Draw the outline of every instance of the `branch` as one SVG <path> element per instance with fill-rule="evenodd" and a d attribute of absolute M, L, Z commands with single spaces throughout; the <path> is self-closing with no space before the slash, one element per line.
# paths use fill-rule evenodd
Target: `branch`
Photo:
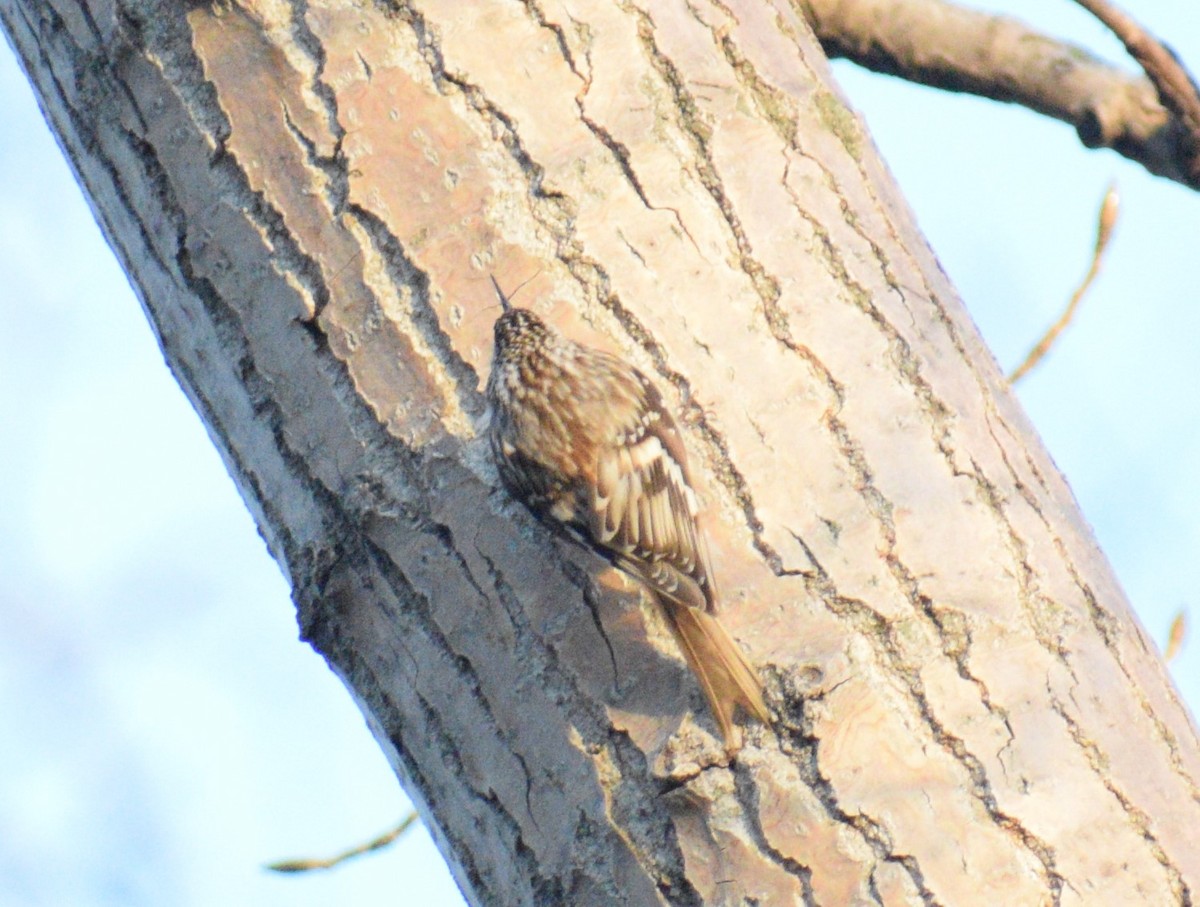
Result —
<path fill-rule="evenodd" d="M 381 849 L 391 844 L 406 832 L 418 820 L 418 814 L 411 810 L 398 825 L 369 841 L 363 844 L 355 846 L 333 856 L 324 858 L 303 858 L 281 861 L 265 865 L 266 869 L 281 873 L 295 873 L 331 869 L 350 859 Z"/>
<path fill-rule="evenodd" d="M 1158 39 L 1151 35 L 1130 17 L 1103 0 L 1075 0 L 1078 4 L 1090 12 L 1111 30 L 1122 43 L 1131 57 L 1136 60 L 1156 87 L 1160 102 L 1187 128 L 1189 158 L 1186 168 L 1191 184 L 1195 186 L 1200 174 L 1200 90 L 1175 53 Z"/>
<path fill-rule="evenodd" d="M 1072 125 L 1085 147 L 1110 148 L 1157 175 L 1200 189 L 1192 128 L 1159 100 L 1153 83 L 1144 77 L 1130 75 L 1103 61 L 1086 50 L 1032 30 L 1015 19 L 966 9 L 938 0 L 865 0 L 852 4 L 831 0 L 804 0 L 805 13 L 829 57 L 849 59 L 866 68 L 944 90 L 967 93 L 1022 106 Z"/>
<path fill-rule="evenodd" d="M 1176 658 L 1181 650 L 1187 634 L 1187 614 L 1186 610 L 1181 609 L 1173 619 L 1169 631 L 1167 643 L 1163 653 L 1163 662 L 1169 664 Z"/>
<path fill-rule="evenodd" d="M 1062 315 L 1047 331 L 1022 362 L 1011 374 L 1008 379 L 1010 385 L 1016 383 L 1043 359 L 1060 334 L 1072 320 L 1079 305 L 1098 273 L 1116 221 L 1118 210 L 1118 197 L 1115 186 L 1110 186 L 1104 197 L 1098 217 L 1097 234 L 1090 266 L 1084 278 L 1071 297 Z"/>

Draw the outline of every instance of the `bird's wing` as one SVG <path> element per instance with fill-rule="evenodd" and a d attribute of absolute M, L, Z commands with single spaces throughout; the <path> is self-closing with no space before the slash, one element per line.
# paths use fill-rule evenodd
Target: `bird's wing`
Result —
<path fill-rule="evenodd" d="M 606 551 L 619 566 L 641 579 L 655 591 L 675 602 L 713 612 L 716 596 L 706 544 L 696 521 L 696 500 L 688 480 L 686 456 L 679 432 L 656 390 L 641 374 L 635 375 L 640 384 L 638 413 L 609 440 L 597 448 L 595 474 L 588 503 L 589 532 L 595 544 Z"/>

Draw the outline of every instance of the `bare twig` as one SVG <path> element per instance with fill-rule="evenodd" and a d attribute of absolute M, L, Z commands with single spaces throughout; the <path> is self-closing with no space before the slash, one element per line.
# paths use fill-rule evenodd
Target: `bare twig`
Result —
<path fill-rule="evenodd" d="M 1187 633 L 1187 626 L 1186 611 L 1181 609 L 1176 615 L 1171 624 L 1166 646 L 1163 653 L 1164 662 L 1169 663 L 1179 654 Z"/>
<path fill-rule="evenodd" d="M 1154 84 L 1144 77 L 1126 73 L 1081 48 L 1033 30 L 1015 19 L 963 8 L 941 0 L 799 0 L 828 56 L 848 58 L 863 67 L 948 91 L 963 92 L 1023 106 L 1073 125 L 1084 146 L 1110 148 L 1153 173 L 1200 189 L 1200 177 L 1193 172 L 1192 128 L 1159 100 Z"/>
<path fill-rule="evenodd" d="M 328 858 L 305 858 L 281 861 L 269 864 L 265 868 L 272 871 L 283 873 L 296 873 L 309 871 L 330 869 L 352 858 L 384 848 L 399 838 L 418 818 L 417 813 L 413 810 L 394 828 L 368 842 L 354 847 Z"/>
<path fill-rule="evenodd" d="M 1075 0 L 1078 4 L 1090 12 L 1113 32 L 1143 69 L 1156 87 L 1161 104 L 1184 124 L 1190 137 L 1191 155 L 1188 172 L 1194 183 L 1200 173 L 1200 89 L 1174 52 L 1125 13 L 1104 0 Z"/>
<path fill-rule="evenodd" d="M 1100 270 L 1104 253 L 1111 237 L 1118 213 L 1118 197 L 1115 185 L 1110 185 L 1106 193 L 1099 212 L 1096 240 L 1089 269 L 1083 280 L 1075 291 L 1062 315 L 1047 331 L 1022 362 L 1009 376 L 1008 380 L 1011 385 L 1019 380 L 1041 361 L 1061 333 L 1071 321 L 1081 301 Z"/>

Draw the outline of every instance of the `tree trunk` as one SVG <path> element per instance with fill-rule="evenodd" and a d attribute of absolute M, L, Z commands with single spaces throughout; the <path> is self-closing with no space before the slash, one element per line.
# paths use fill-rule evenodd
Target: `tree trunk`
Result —
<path fill-rule="evenodd" d="M 302 632 L 345 682 L 440 845 L 469 901 L 480 904 L 958 904 L 1003 903 L 1189 904 L 1200 879 L 1200 749 L 1195 731 L 1058 473 L 1024 418 L 854 116 L 845 107 L 808 28 L 784 0 L 712 4 L 427 0 L 156 4 L 141 0 L 0 0 L 0 14 L 109 240 L 138 290 L 172 369 L 201 415 L 293 588 Z M 480 430 L 494 316 L 489 274 L 576 339 L 615 350 L 654 378 L 683 421 L 729 627 L 764 678 L 776 726 L 749 729 L 747 745 L 731 766 L 669 633 L 632 583 L 548 534 L 500 490 Z"/>

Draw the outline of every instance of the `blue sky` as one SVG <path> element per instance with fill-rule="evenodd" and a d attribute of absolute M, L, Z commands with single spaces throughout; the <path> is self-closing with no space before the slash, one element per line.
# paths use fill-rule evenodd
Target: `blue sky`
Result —
<path fill-rule="evenodd" d="M 6 45 L 0 49 L 0 319 L 6 335 L 0 362 L 0 415 L 5 465 L 0 478 L 0 800 L 0 900 L 13 905 L 394 904 L 398 879 L 409 904 L 455 904 L 460 896 L 423 829 L 387 851 L 325 874 L 276 878 L 259 867 L 270 859 L 331 853 L 387 829 L 408 807 L 356 708 L 320 658 L 299 641 L 289 595 L 201 424 L 166 369 L 142 312 L 89 213 Z M 1012 367 L 1056 315 L 1088 264 L 1097 206 L 1109 181 L 1119 183 L 1123 213 L 1103 272 L 1076 321 L 1047 362 L 1020 385 L 1018 394 L 1074 491 L 1150 634 L 1161 643 L 1173 614 L 1185 605 L 1199 624 L 1200 464 L 1200 301 L 1195 277 L 1200 195 L 1151 177 L 1112 154 L 1083 151 L 1069 128 L 1021 110 L 921 89 L 838 64 L 837 76 L 866 121 L 941 260 L 1003 367 Z M 1121 61 L 1121 49 L 1074 3 L 988 3 Z M 1136 13 L 1200 70 L 1200 18 L 1177 0 L 1145 0 Z M 1171 669 L 1188 702 L 1200 703 L 1200 644 L 1191 643 Z"/>

